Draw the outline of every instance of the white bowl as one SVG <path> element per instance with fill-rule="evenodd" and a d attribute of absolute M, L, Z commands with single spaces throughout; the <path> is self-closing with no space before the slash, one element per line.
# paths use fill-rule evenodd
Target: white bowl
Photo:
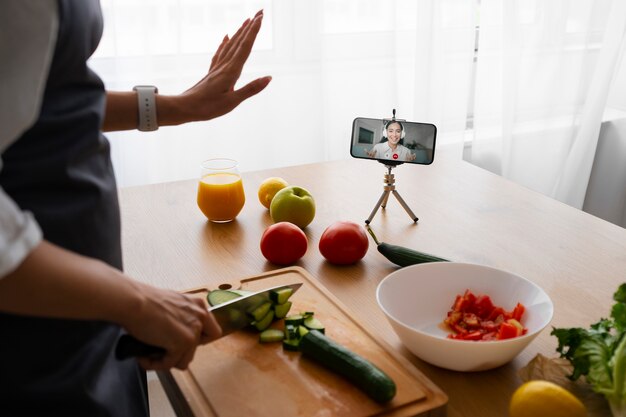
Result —
<path fill-rule="evenodd" d="M 438 262 L 414 265 L 395 271 L 382 280 L 377 289 L 377 301 L 395 331 L 405 346 L 420 359 L 437 366 L 456 371 L 480 371 L 495 368 L 512 360 L 549 324 L 553 315 L 553 303 L 547 294 L 533 282 L 509 272 L 481 265 L 447 262 Z M 527 308 L 520 322 L 529 330 L 526 335 L 510 339 L 491 341 L 469 341 L 449 339 L 447 331 L 443 322 L 457 295 L 464 293 L 467 288 L 477 295 L 482 294 L 490 296 L 493 303 L 510 312 L 519 301 Z"/>

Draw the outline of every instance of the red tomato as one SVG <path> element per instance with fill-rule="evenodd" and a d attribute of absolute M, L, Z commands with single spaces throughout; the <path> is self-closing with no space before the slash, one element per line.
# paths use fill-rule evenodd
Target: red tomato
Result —
<path fill-rule="evenodd" d="M 319 245 L 319 249 L 321 253 L 330 263 L 340 265 L 347 265 L 355 263 L 364 257 L 367 252 L 369 246 L 369 242 L 364 228 L 357 223 L 345 221 L 340 221 L 332 224 L 324 231 L 320 239 Z"/>
<path fill-rule="evenodd" d="M 308 244 L 307 238 L 304 232 L 297 226 L 288 222 L 279 222 L 268 227 L 262 235 L 260 243 L 261 252 L 266 259 L 271 262 L 278 265 L 291 265 L 298 261 L 306 252 Z"/>

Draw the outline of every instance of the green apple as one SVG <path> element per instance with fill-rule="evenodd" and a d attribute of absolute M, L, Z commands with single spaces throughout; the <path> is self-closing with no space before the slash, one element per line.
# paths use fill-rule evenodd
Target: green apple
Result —
<path fill-rule="evenodd" d="M 277 192 L 271 201 L 270 210 L 270 216 L 275 223 L 287 221 L 294 224 L 303 229 L 315 218 L 315 203 L 313 198 L 307 190 L 301 187 L 295 186 L 288 186 Z"/>

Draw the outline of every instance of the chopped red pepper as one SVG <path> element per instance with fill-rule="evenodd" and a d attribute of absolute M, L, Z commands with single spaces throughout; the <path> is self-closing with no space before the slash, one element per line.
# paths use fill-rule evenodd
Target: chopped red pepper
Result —
<path fill-rule="evenodd" d="M 449 334 L 448 338 L 460 340 L 488 341 L 495 340 L 502 340 L 520 336 L 526 334 L 527 330 L 520 322 L 525 312 L 525 308 L 521 303 L 517 303 L 513 310 L 509 312 L 494 304 L 488 295 L 474 295 L 468 288 L 463 295 L 457 295 L 451 308 L 443 322 L 454 332 Z"/>

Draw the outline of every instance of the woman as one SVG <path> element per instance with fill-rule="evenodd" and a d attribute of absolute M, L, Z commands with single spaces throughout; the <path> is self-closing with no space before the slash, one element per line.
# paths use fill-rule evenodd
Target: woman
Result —
<path fill-rule="evenodd" d="M 366 150 L 367 155 L 372 158 L 381 159 L 389 159 L 406 162 L 415 160 L 416 156 L 415 154 L 411 153 L 410 149 L 403 145 L 403 139 L 405 134 L 402 123 L 395 121 L 389 121 L 384 128 L 383 139 L 370 150 Z"/>
<path fill-rule="evenodd" d="M 208 74 L 194 86 L 178 96 L 149 95 L 148 117 L 140 112 L 138 92 L 105 92 L 102 81 L 85 64 L 96 48 L 102 32 L 102 18 L 98 0 L 3 0 L 0 4 L 0 79 L 2 87 L 0 98 L 0 291 L 0 415 L 125 416 L 148 416 L 145 370 L 186 369 L 198 345 L 218 337 L 221 331 L 201 300 L 136 282 L 121 272 L 120 216 L 108 142 L 100 131 L 145 128 L 209 119 L 225 114 L 266 87 L 271 77 L 257 79 L 237 90 L 233 89 L 261 26 L 262 12 L 245 22 L 232 38 L 226 36 L 213 57 Z M 161 359 L 115 360 L 113 350 L 122 330 L 145 342 L 165 348 L 167 352 Z"/>

